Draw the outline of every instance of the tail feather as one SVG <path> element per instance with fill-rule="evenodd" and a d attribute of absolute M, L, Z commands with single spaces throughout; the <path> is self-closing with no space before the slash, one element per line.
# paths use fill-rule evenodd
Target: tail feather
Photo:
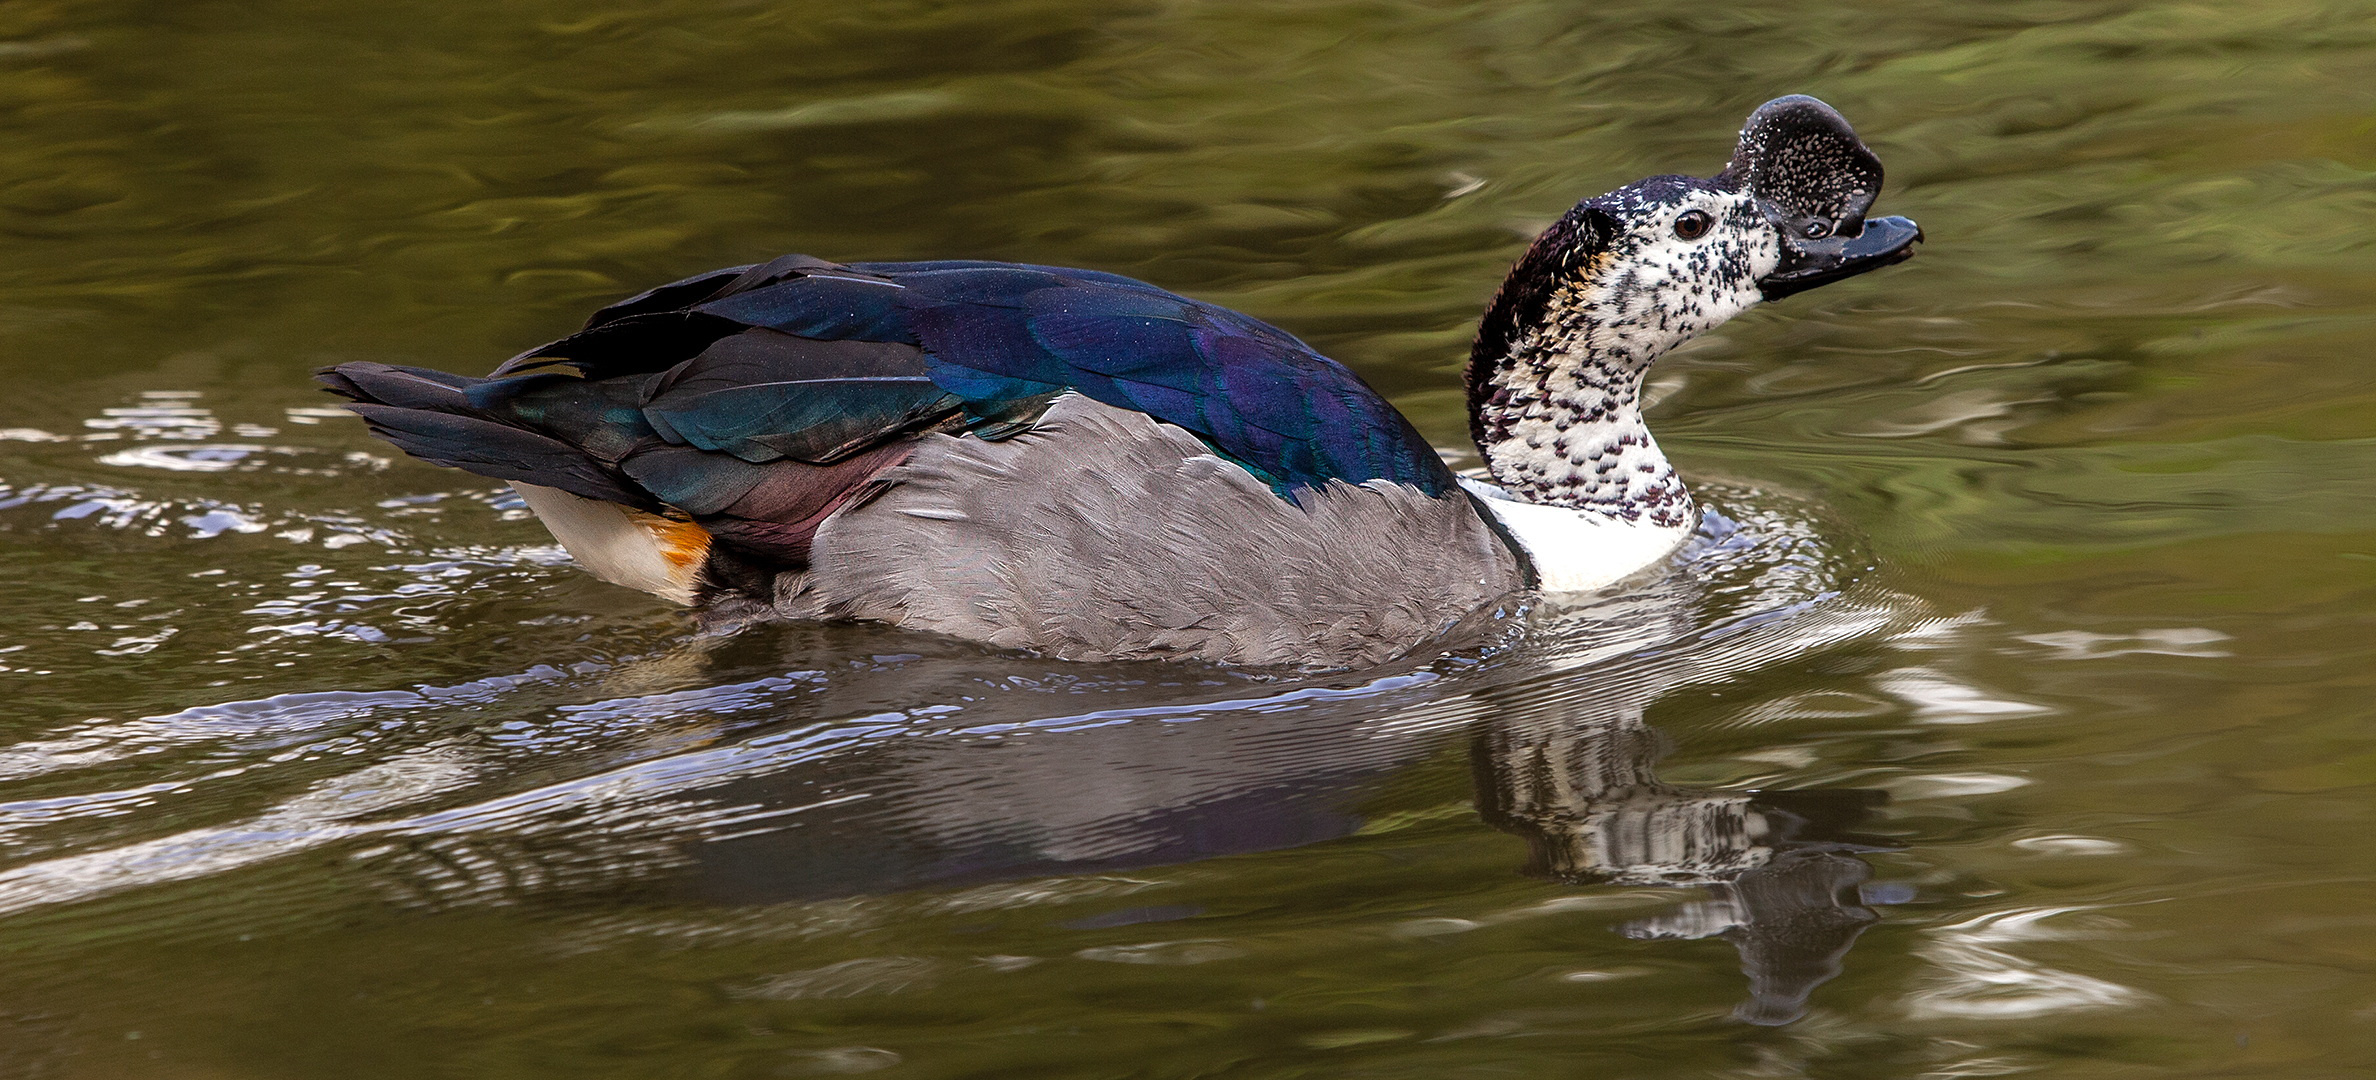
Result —
<path fill-rule="evenodd" d="M 360 403 L 459 413 L 477 412 L 465 393 L 471 385 L 486 381 L 432 370 L 365 362 L 354 362 L 319 371 L 317 377 L 330 391 Z"/>
<path fill-rule="evenodd" d="M 522 428 L 472 416 L 382 404 L 356 404 L 348 407 L 366 420 L 372 432 L 415 457 L 496 479 L 533 483 L 585 497 L 647 510 L 659 509 L 654 498 L 629 485 L 576 447 Z"/>
<path fill-rule="evenodd" d="M 487 409 L 474 392 L 493 381 L 431 370 L 367 362 L 352 362 L 318 372 L 317 378 L 332 392 L 354 401 L 348 408 L 364 418 L 373 433 L 415 457 L 495 479 L 532 483 L 648 511 L 657 508 L 657 500 L 572 444 L 514 422 L 500 412 Z"/>
<path fill-rule="evenodd" d="M 685 602 L 702 561 L 685 562 L 691 551 L 706 558 L 712 535 L 755 566 L 793 568 L 805 567 L 814 535 L 822 521 L 879 473 L 905 459 L 909 443 L 894 436 L 822 465 L 785 457 L 755 462 L 718 450 L 688 445 L 671 429 L 652 422 L 655 374 L 592 380 L 550 372 L 479 378 L 380 363 L 353 362 L 318 372 L 318 379 L 367 422 L 371 431 L 413 457 L 521 486 L 523 497 L 585 567 L 607 579 Z M 912 417 L 914 394 L 890 393 L 922 378 L 849 376 L 849 371 L 918 357 L 880 357 L 883 346 L 866 343 L 806 343 L 764 331 L 779 347 L 837 377 L 803 382 L 824 384 L 819 400 L 787 394 L 788 401 L 831 416 L 834 406 L 867 416 L 879 438 L 911 429 L 937 412 Z M 885 391 L 847 403 L 826 392 L 850 382 Z M 723 409 L 669 401 L 687 415 L 717 426 Z M 706 388 L 697 370 L 678 389 L 689 394 Z M 728 348 L 715 361 L 725 365 L 750 350 Z M 813 418 L 791 426 L 800 431 L 834 425 Z M 741 372 L 765 390 L 767 371 Z"/>

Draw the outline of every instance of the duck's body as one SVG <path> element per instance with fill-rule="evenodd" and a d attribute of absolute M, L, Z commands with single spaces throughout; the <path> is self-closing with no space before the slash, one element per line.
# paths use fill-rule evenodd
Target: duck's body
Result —
<path fill-rule="evenodd" d="M 604 578 L 694 605 L 753 599 L 788 617 L 870 619 L 1069 658 L 1185 656 L 1241 664 L 1353 664 L 1390 658 L 1526 585 L 1525 565 L 1419 434 L 1350 372 L 1272 327 L 1129 280 L 1074 270 L 984 263 L 835 264 L 790 257 L 674 283 L 599 312 L 584 331 L 509 362 L 487 380 L 368 364 L 345 364 L 329 376 L 380 433 L 415 455 L 511 481 L 582 564 Z"/>
<path fill-rule="evenodd" d="M 1862 226 L 1879 168 L 1827 106 L 1784 98 L 1753 117 L 1733 166 L 1713 181 L 1659 177 L 1582 204 L 1529 250 L 1489 312 L 1470 365 L 1471 424 L 1498 487 L 1460 482 L 1407 421 L 1354 374 L 1275 327 L 1132 280 L 1090 271 L 984 262 L 835 264 L 799 255 L 689 278 L 598 311 L 581 332 L 514 358 L 485 379 L 361 362 L 323 375 L 380 434 L 416 456 L 511 482 L 581 564 L 601 577 L 688 604 L 762 607 L 782 617 L 869 619 L 1073 659 L 1190 657 L 1235 664 L 1337 667 L 1384 661 L 1492 612 L 1526 589 L 1596 589 L 1664 558 L 1692 529 L 1691 499 L 1641 423 L 1637 392 L 1651 358 L 1809 272 L 1774 234 L 1778 212 Z M 1785 135 L 1869 171 L 1855 188 L 1760 183 L 1751 151 Z M 1883 253 L 1849 251 L 1816 270 L 1901 257 L 1910 237 Z M 1680 240 L 1679 212 L 1704 227 Z"/>

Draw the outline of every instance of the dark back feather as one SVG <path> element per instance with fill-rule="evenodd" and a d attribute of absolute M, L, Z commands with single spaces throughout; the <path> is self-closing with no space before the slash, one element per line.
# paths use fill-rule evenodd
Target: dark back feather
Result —
<path fill-rule="evenodd" d="M 729 366 L 749 389 L 676 405 L 668 422 L 691 443 L 752 458 L 753 447 L 772 447 L 801 460 L 854 451 L 865 424 L 880 423 L 887 437 L 947 404 L 921 385 L 874 374 L 852 376 L 715 355 L 759 330 L 815 342 L 861 342 L 921 349 L 924 377 L 975 419 L 1002 415 L 1066 389 L 1185 428 L 1286 493 L 1330 480 L 1404 482 L 1433 494 L 1449 489 L 1452 478 L 1423 438 L 1358 376 L 1276 327 L 1118 275 L 1051 267 L 976 261 L 834 264 L 791 255 L 766 264 L 716 271 L 652 290 L 599 311 L 584 330 L 512 359 L 498 375 L 565 363 L 594 379 L 662 372 L 692 357 L 725 388 Z M 824 363 L 825 352 L 797 351 L 800 365 Z M 789 397 L 813 392 L 814 407 L 796 407 Z M 822 424 L 814 437 L 793 429 Z"/>
<path fill-rule="evenodd" d="M 376 432 L 414 455 L 500 479 L 524 481 L 648 510 L 684 512 L 740 551 L 791 566 L 803 565 L 817 522 L 900 459 L 911 436 L 933 429 L 997 440 L 1025 429 L 1053 397 L 1068 390 L 1184 428 L 1288 497 L 1331 481 L 1395 481 L 1435 495 L 1453 488 L 1451 474 L 1406 420 L 1352 373 L 1278 328 L 1111 273 L 969 261 L 838 264 L 792 255 L 769 263 L 718 270 L 656 288 L 599 310 L 579 332 L 509 359 L 488 379 L 372 363 L 346 363 L 321 375 L 332 390 L 356 401 Z"/>

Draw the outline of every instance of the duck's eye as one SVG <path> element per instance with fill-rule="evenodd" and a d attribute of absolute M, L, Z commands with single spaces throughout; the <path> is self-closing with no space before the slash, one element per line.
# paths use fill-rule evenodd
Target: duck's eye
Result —
<path fill-rule="evenodd" d="M 1676 217 L 1673 227 L 1675 234 L 1681 239 L 1688 241 L 1697 239 L 1706 234 L 1713 224 L 1711 216 L 1705 212 L 1698 210 L 1689 210 Z"/>
<path fill-rule="evenodd" d="M 1823 239 L 1832 233 L 1832 225 L 1829 221 L 1815 220 L 1806 225 L 1803 230 L 1805 236 L 1809 239 Z"/>

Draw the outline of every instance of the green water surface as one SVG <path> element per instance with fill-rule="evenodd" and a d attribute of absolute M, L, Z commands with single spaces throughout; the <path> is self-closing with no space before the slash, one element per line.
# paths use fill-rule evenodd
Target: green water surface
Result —
<path fill-rule="evenodd" d="M 337 4 L 14 0 L 0 9 L 0 1076 L 56 1078 L 701 1077 L 2353 1077 L 2376 1063 L 2376 6 L 2352 2 L 1580 3 L 1349 1 Z M 1721 519 L 1681 565 L 1639 595 L 1538 615 L 1516 646 L 1301 682 L 1189 667 L 1062 665 L 862 627 L 784 627 L 701 641 L 674 610 L 582 575 L 500 486 L 399 458 L 311 386 L 310 369 L 357 358 L 479 372 L 648 284 L 796 250 L 834 259 L 996 258 L 1119 271 L 1279 323 L 1356 368 L 1444 447 L 1464 439 L 1458 376 L 1477 313 L 1524 242 L 1574 201 L 1651 173 L 1715 171 L 1750 108 L 1793 91 L 1833 102 L 1887 163 L 1881 211 L 1919 219 L 1930 239 L 1913 262 L 1751 312 L 1655 369 L 1653 426 Z"/>

